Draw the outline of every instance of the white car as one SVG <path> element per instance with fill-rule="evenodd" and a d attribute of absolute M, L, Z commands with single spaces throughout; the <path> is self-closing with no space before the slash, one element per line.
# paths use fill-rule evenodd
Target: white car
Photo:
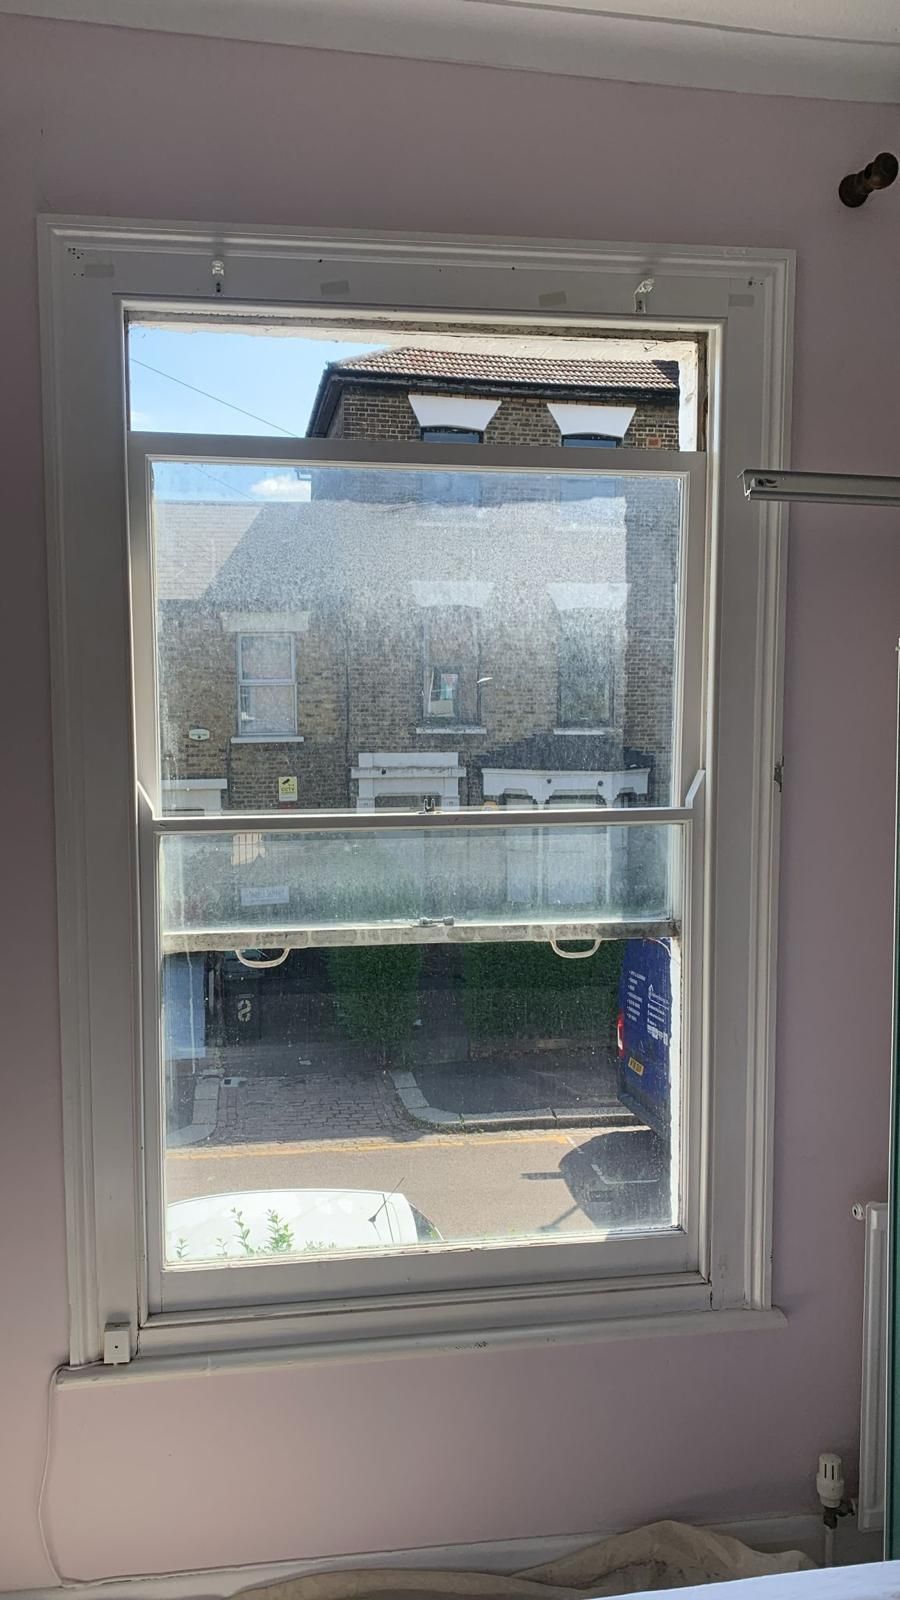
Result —
<path fill-rule="evenodd" d="M 440 1237 L 432 1225 L 413 1208 L 403 1194 L 372 1190 L 294 1189 L 231 1192 L 172 1202 L 167 1207 L 167 1258 L 170 1263 L 224 1260 L 235 1261 L 336 1250 L 382 1249 L 436 1240 Z"/>

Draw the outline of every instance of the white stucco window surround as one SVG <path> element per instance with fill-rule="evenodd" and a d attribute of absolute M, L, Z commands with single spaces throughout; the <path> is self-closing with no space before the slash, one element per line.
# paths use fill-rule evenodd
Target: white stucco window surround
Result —
<path fill-rule="evenodd" d="M 548 408 L 563 437 L 571 435 L 595 435 L 623 439 L 637 410 L 635 406 L 610 406 L 548 402 Z"/>
<path fill-rule="evenodd" d="M 222 798 L 228 786 L 226 777 L 192 779 L 162 780 L 164 809 L 188 813 L 214 814 L 222 812 Z"/>
<path fill-rule="evenodd" d="M 780 1326 L 771 1288 L 775 995 L 779 826 L 785 511 L 744 500 L 739 473 L 754 460 L 785 467 L 789 421 L 794 255 L 784 250 L 406 236 L 50 217 L 40 223 L 47 520 L 53 627 L 54 779 L 58 835 L 59 961 L 72 1381 L 124 1382 L 190 1368 L 545 1341 L 576 1341 Z M 148 494 L 154 460 L 251 463 L 265 472 L 339 464 L 360 468 L 446 471 L 447 448 L 436 443 L 127 433 L 123 368 L 127 318 L 219 317 L 326 339 L 351 316 L 369 343 L 397 340 L 397 316 L 455 341 L 462 317 L 523 342 L 548 340 L 548 306 L 564 307 L 566 343 L 579 336 L 701 341 L 709 381 L 706 450 L 616 450 L 616 474 L 671 477 L 680 484 L 679 608 L 671 805 L 648 807 L 646 769 L 565 771 L 546 765 L 488 769 L 484 808 L 466 807 L 460 751 L 359 750 L 360 734 L 338 756 L 357 788 L 357 809 L 215 813 L 218 776 L 203 796 L 203 815 L 173 815 L 163 803 L 156 670 L 153 546 Z M 678 1203 L 666 1225 L 523 1238 L 487 1237 L 477 1246 L 414 1245 L 190 1265 L 168 1251 L 159 1018 L 161 957 L 177 949 L 279 952 L 338 943 L 496 942 L 499 915 L 505 940 L 591 940 L 576 901 L 592 830 L 616 871 L 642 830 L 667 842 L 663 938 L 679 948 Z M 273 899 L 270 922 L 163 922 L 159 861 L 222 858 L 228 886 L 234 837 L 264 838 L 268 855 L 251 863 L 262 878 L 317 837 L 346 898 L 323 920 L 298 898 L 293 922 Z M 457 444 L 452 464 L 478 472 L 572 474 L 609 471 L 608 451 Z M 454 559 L 407 600 L 424 628 L 430 606 L 488 608 L 491 568 Z M 499 856 L 509 897 L 541 889 L 534 916 L 485 902 L 484 923 L 442 887 L 441 861 L 471 862 L 478 893 Z M 628 591 L 624 582 L 573 583 L 565 565 L 540 575 L 558 611 L 608 611 L 617 637 Z M 498 401 L 411 394 L 420 426 L 484 432 Z M 387 911 L 356 893 L 387 857 L 413 862 L 432 898 L 395 895 Z M 561 429 L 623 437 L 631 407 L 557 409 Z M 602 939 L 646 935 L 599 898 L 587 907 Z M 399 691 L 383 743 L 404 742 L 417 702 Z M 229 635 L 267 632 L 249 611 L 222 619 Z M 653 261 L 651 309 L 638 316 L 633 296 Z M 300 613 L 279 617 L 270 631 L 300 638 Z M 412 797 L 438 802 L 410 818 L 391 804 Z M 574 803 L 586 793 L 606 802 L 595 810 Z M 238 896 L 222 912 L 240 917 Z"/>
<path fill-rule="evenodd" d="M 438 579 L 431 580 L 411 580 L 410 586 L 415 602 L 423 608 L 458 608 L 484 609 L 493 593 L 493 584 L 476 580 Z"/>
<path fill-rule="evenodd" d="M 649 769 L 561 771 L 485 768 L 483 772 L 483 791 L 485 799 L 499 799 L 526 794 L 539 806 L 568 797 L 596 796 L 598 804 L 616 807 L 623 793 L 641 799 L 648 795 Z"/>
<path fill-rule="evenodd" d="M 432 798 L 444 809 L 458 809 L 460 801 L 460 782 L 465 776 L 466 768 L 459 764 L 457 752 L 428 755 L 377 752 L 373 753 L 360 753 L 357 765 L 351 769 L 351 775 L 358 783 L 357 809 L 374 811 L 377 800 L 386 801 L 394 799 L 399 805 L 405 797 Z"/>
<path fill-rule="evenodd" d="M 561 613 L 580 610 L 623 613 L 627 604 L 629 584 L 625 581 L 610 581 L 597 583 L 567 582 L 552 582 L 547 585 L 548 592 L 555 609 Z"/>
<path fill-rule="evenodd" d="M 309 631 L 310 613 L 306 611 L 274 612 L 221 612 L 222 630 L 227 633 L 250 634 L 303 634 Z"/>
<path fill-rule="evenodd" d="M 456 428 L 483 433 L 499 408 L 501 401 L 476 397 L 448 395 L 410 393 L 408 399 L 421 428 Z"/>

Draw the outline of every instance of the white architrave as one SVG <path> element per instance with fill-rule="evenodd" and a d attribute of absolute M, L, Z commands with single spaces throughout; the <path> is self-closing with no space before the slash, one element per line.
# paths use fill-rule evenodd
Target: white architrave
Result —
<path fill-rule="evenodd" d="M 499 408 L 501 401 L 465 396 L 409 393 L 408 399 L 421 428 L 458 428 L 483 433 Z"/>
<path fill-rule="evenodd" d="M 627 604 L 629 584 L 625 581 L 607 581 L 596 583 L 568 582 L 548 583 L 547 590 L 553 604 L 559 612 L 582 610 L 601 611 L 624 610 Z"/>
<path fill-rule="evenodd" d="M 781 508 L 746 504 L 737 479 L 749 459 L 786 466 L 794 264 L 789 251 L 353 234 L 50 217 L 41 221 L 41 299 L 51 615 L 66 1189 L 73 1364 L 97 1361 L 105 1323 L 127 1321 L 146 1355 L 242 1347 L 249 1355 L 292 1339 L 306 1351 L 345 1346 L 375 1350 L 601 1334 L 648 1324 L 670 1328 L 770 1325 L 771 1187 L 779 799 L 772 772 L 781 755 L 781 675 L 785 561 Z M 351 1327 L 340 1305 L 315 1319 L 314 1338 L 303 1310 L 149 1314 L 140 1247 L 145 1231 L 135 1138 L 140 1091 L 140 1003 L 131 717 L 123 433 L 124 359 L 123 312 L 218 312 L 328 324 L 329 316 L 408 320 L 410 313 L 546 328 L 550 295 L 570 339 L 579 329 L 704 334 L 710 357 L 709 475 L 713 542 L 694 553 L 718 598 L 717 613 L 684 632 L 684 670 L 696 679 L 701 656 L 718 667 L 706 684 L 703 720 L 683 730 L 677 799 L 691 791 L 705 846 L 686 861 L 695 912 L 684 934 L 705 950 L 686 1003 L 704 1055 L 685 1175 L 699 1174 L 697 1260 L 686 1250 L 680 1269 L 653 1238 L 610 1242 L 604 1278 L 566 1278 L 541 1248 L 458 1296 L 434 1271 L 434 1291 L 382 1296 L 378 1309 L 354 1300 Z M 653 262 L 653 315 L 634 316 L 634 290 Z M 704 764 L 710 769 L 703 789 L 690 781 Z M 147 585 L 147 573 L 131 572 L 136 592 Z M 333 310 L 326 296 L 335 282 L 342 290 Z M 225 276 L 212 279 L 212 261 L 225 261 Z"/>
<path fill-rule="evenodd" d="M 285 612 L 223 612 L 219 615 L 224 633 L 269 634 L 275 633 L 296 634 L 305 634 L 309 628 L 310 614 L 308 610 Z"/>
<path fill-rule="evenodd" d="M 595 435 L 623 439 L 634 416 L 636 406 L 606 406 L 597 404 L 548 402 L 548 408 L 563 437 L 574 435 Z"/>

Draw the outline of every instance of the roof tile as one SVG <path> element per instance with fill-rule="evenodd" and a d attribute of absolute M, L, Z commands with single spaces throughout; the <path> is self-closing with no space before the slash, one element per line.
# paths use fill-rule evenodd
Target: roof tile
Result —
<path fill-rule="evenodd" d="M 560 387 L 650 390 L 678 394 L 678 361 L 557 360 L 543 357 L 520 357 L 460 351 L 432 350 L 410 347 L 376 352 L 335 363 L 331 370 L 336 373 L 355 372 L 413 379 L 447 379 L 485 383 L 517 383 Z"/>

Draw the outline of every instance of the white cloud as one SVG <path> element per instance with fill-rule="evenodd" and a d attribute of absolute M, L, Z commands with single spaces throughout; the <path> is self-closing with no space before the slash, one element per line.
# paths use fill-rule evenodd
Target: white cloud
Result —
<path fill-rule="evenodd" d="M 251 486 L 251 493 L 272 499 L 299 501 L 309 501 L 311 497 L 311 485 L 309 479 L 300 479 L 292 472 L 273 473 L 259 480 Z"/>
<path fill-rule="evenodd" d="M 132 409 L 130 413 L 130 425 L 132 430 L 147 431 L 151 430 L 154 426 L 154 420 L 151 413 L 138 409 Z"/>

